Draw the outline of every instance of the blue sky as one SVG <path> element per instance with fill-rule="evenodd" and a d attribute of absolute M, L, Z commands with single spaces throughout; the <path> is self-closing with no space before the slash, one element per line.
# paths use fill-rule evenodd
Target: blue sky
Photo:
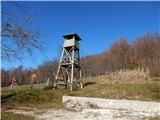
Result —
<path fill-rule="evenodd" d="M 9 69 L 10 68 L 15 67 L 21 64 L 26 67 L 35 67 L 44 62 L 45 61 L 56 59 L 59 59 L 59 46 L 63 44 L 63 40 L 62 36 L 69 33 L 76 32 L 82 38 L 81 45 L 81 49 L 80 53 L 82 57 L 83 56 L 101 53 L 109 48 L 111 44 L 118 40 L 122 36 L 126 37 L 130 43 L 138 36 L 144 35 L 147 32 L 160 32 L 160 2 L 107 2 L 109 1 L 103 2 L 58 2 L 51 1 L 49 2 L 18 2 L 18 4 L 24 7 L 23 9 L 25 13 L 34 15 L 34 20 L 32 24 L 32 28 L 36 28 L 41 30 L 47 37 L 45 40 L 47 43 L 47 48 L 44 55 L 40 53 L 36 53 L 34 58 L 31 59 L 27 56 L 23 62 L 23 63 L 18 62 L 14 61 L 7 63 L 9 62 L 2 61 L 2 67 Z M 15 9 L 11 5 L 6 2 L 3 2 L 2 7 L 10 9 Z M 17 13 L 23 15 L 22 11 L 18 10 Z"/>

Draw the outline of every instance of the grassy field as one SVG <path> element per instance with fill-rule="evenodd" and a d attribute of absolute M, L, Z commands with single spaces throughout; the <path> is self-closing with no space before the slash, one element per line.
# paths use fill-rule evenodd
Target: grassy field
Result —
<path fill-rule="evenodd" d="M 2 102 L 2 110 L 5 109 L 11 109 L 13 108 L 22 106 L 27 107 L 45 108 L 61 108 L 62 106 L 61 102 L 62 100 L 61 96 L 68 92 L 68 90 L 44 90 L 44 84 L 35 84 L 33 88 L 33 90 L 31 90 L 29 85 L 19 86 L 16 87 L 12 93 L 7 89 L 9 88 L 2 88 L 2 96 L 1 94 Z"/>
<path fill-rule="evenodd" d="M 160 78 L 153 78 L 150 83 L 142 84 L 125 84 L 121 83 L 113 84 L 107 83 L 103 84 L 103 82 L 99 82 L 102 80 L 96 78 L 92 80 L 87 80 L 86 84 L 86 88 L 81 90 L 77 92 L 78 94 L 78 95 L 82 96 L 97 97 L 106 98 L 123 99 L 135 100 L 156 101 L 160 101 Z"/>
<path fill-rule="evenodd" d="M 62 100 L 62 96 L 65 95 L 75 96 L 96 97 L 112 99 L 126 99 L 131 100 L 160 101 L 160 78 L 153 78 L 151 82 L 146 84 L 123 84 L 121 83 L 117 84 L 113 84 L 105 83 L 100 80 L 98 75 L 98 77 L 91 78 L 87 78 L 83 80 L 84 87 L 85 88 L 74 91 L 64 90 L 66 89 L 62 88 L 55 90 L 52 89 L 48 90 L 44 90 L 44 84 L 38 84 L 34 85 L 33 90 L 31 90 L 29 85 L 19 86 L 16 87 L 12 93 L 11 93 L 7 87 L 3 88 L 2 89 L 1 93 L 2 105 L 2 118 L 3 118 L 9 114 L 11 113 L 7 113 L 3 112 L 4 110 L 11 109 L 18 107 L 32 107 L 41 109 L 46 108 L 44 109 L 51 108 L 57 108 L 55 109 L 63 108 Z M 25 120 L 31 119 L 33 118 L 26 118 Z M 17 115 L 16 115 L 11 114 L 15 117 L 15 119 Z"/>
<path fill-rule="evenodd" d="M 34 120 L 34 117 L 22 115 L 13 113 L 9 112 L 11 113 L 5 112 L 0 113 L 2 114 L 1 119 L 2 120 Z"/>

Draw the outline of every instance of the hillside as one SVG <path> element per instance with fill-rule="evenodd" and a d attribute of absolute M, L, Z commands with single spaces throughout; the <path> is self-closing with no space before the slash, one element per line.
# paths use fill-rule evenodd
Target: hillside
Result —
<path fill-rule="evenodd" d="M 2 96 L 1 94 L 2 102 L 2 109 L 6 109 L 18 106 L 25 106 L 41 108 L 49 108 L 51 107 L 60 108 L 64 106 L 61 103 L 61 99 L 62 95 L 80 96 L 89 97 L 111 98 L 116 99 L 140 100 L 151 101 L 159 101 L 160 99 L 159 90 L 160 92 L 160 78 L 153 78 L 151 82 L 150 83 L 140 84 L 129 84 L 119 83 L 115 84 L 107 83 L 103 83 L 101 79 L 100 80 L 101 76 L 96 76 L 98 77 L 87 78 L 83 80 L 84 88 L 77 91 L 73 91 L 65 90 L 63 86 L 60 89 L 56 90 L 44 90 L 45 86 L 44 84 L 35 84 L 32 91 L 31 89 L 30 91 L 30 86 L 28 85 L 21 86 L 17 86 L 12 93 L 10 93 L 9 88 L 6 87 L 2 88 Z"/>
<path fill-rule="evenodd" d="M 86 78 L 83 80 L 84 88 L 77 91 L 73 91 L 65 90 L 62 86 L 60 89 L 56 90 L 44 90 L 45 87 L 44 84 L 35 84 L 32 91 L 31 89 L 30 91 L 30 86 L 28 85 L 21 86 L 17 86 L 12 93 L 8 92 L 9 88 L 5 87 L 6 88 L 2 88 L 2 97 L 1 95 L 2 103 L 2 118 L 9 115 L 3 111 L 10 109 L 21 107 L 27 107 L 43 109 L 54 108 L 56 109 L 63 108 L 62 100 L 62 96 L 64 95 L 77 96 L 94 97 L 103 98 L 122 99 L 148 101 L 160 101 L 160 93 L 159 95 L 160 87 L 160 78 L 152 78 L 151 82 L 146 84 L 130 84 L 118 83 L 116 84 L 102 83 L 101 76 L 96 76 L 98 77 Z M 13 114 L 9 114 L 10 117 Z"/>

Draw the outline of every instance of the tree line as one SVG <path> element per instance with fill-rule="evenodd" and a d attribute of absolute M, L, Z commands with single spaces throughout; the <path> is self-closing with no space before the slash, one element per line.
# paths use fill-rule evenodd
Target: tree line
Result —
<path fill-rule="evenodd" d="M 138 67 L 149 68 L 150 72 L 151 72 L 151 76 L 160 76 L 160 34 L 158 33 L 148 33 L 142 36 L 138 37 L 137 37 L 135 41 L 131 43 L 128 43 L 128 41 L 126 38 L 122 37 L 116 42 L 113 44 L 112 44 L 110 48 L 102 53 L 94 55 L 84 57 L 81 59 L 83 75 L 86 76 L 91 75 L 95 75 L 104 74 L 108 72 L 112 72 L 116 71 L 120 69 L 134 69 Z"/>
<path fill-rule="evenodd" d="M 128 41 L 125 37 L 122 37 L 113 44 L 112 44 L 110 48 L 99 54 L 89 55 L 81 58 L 82 75 L 83 77 L 100 75 L 105 74 L 116 71 L 122 69 L 134 69 L 138 67 L 147 68 L 150 70 L 151 76 L 160 76 L 160 34 L 158 33 L 148 33 L 144 35 L 136 38 L 134 42 L 130 43 Z M 58 62 L 57 60 L 53 60 L 44 63 L 38 66 L 36 69 L 30 68 L 27 69 L 22 66 L 13 69 L 7 70 L 6 71 L 3 67 L 1 70 L 1 85 L 3 86 L 7 86 L 10 81 L 11 81 L 13 77 L 18 80 L 21 84 L 29 84 L 30 82 L 30 77 L 32 73 L 36 73 L 37 75 L 37 79 L 34 83 L 42 83 L 46 82 L 48 77 L 54 78 L 54 74 L 56 73 L 58 66 Z"/>

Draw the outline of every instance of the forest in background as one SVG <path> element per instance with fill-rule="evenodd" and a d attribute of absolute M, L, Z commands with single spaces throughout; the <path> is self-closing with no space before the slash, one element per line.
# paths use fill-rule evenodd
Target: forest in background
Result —
<path fill-rule="evenodd" d="M 148 33 L 144 35 L 136 38 L 134 42 L 128 44 L 128 40 L 124 37 L 122 37 L 110 46 L 110 48 L 99 54 L 89 55 L 81 58 L 82 76 L 84 77 L 102 75 L 120 70 L 121 69 L 129 69 L 144 68 L 148 68 L 150 71 L 151 76 L 160 76 L 160 34 L 158 33 Z M 1 68 L 1 87 L 8 86 L 9 82 L 13 79 L 13 77 L 19 81 L 21 85 L 30 83 L 30 77 L 34 72 L 37 73 L 37 79 L 34 83 L 42 83 L 46 82 L 48 77 L 52 76 L 53 79 L 55 73 L 56 73 L 58 65 L 58 61 L 57 60 L 53 60 L 44 63 L 38 66 L 36 69 L 30 68 L 27 69 L 22 66 L 8 70 Z"/>

